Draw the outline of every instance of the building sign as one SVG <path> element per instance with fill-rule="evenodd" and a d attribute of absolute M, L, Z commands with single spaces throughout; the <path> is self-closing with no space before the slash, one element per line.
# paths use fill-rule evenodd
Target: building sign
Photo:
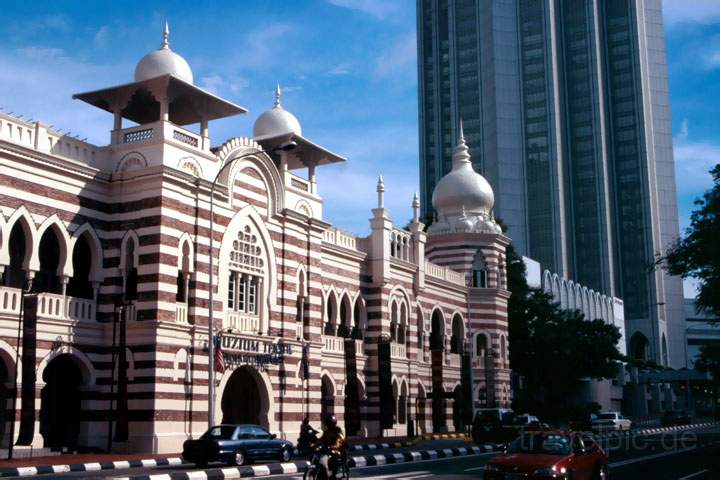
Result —
<path fill-rule="evenodd" d="M 260 340 L 226 334 L 223 334 L 218 337 L 218 343 L 222 351 L 226 369 L 235 368 L 242 365 L 249 365 L 264 371 L 271 365 L 278 365 L 284 362 L 284 355 L 292 355 L 292 346 L 281 341 L 274 342 L 270 340 Z"/>

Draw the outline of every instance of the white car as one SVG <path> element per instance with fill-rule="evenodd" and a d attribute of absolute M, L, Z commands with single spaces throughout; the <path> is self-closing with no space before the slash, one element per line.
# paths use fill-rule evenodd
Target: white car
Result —
<path fill-rule="evenodd" d="M 629 431 L 632 427 L 632 421 L 626 418 L 618 412 L 600 412 L 592 422 L 592 429 L 597 432 L 608 431 Z"/>

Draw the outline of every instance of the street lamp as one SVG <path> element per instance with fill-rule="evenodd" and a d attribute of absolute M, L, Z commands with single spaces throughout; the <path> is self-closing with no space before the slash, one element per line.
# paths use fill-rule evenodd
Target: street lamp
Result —
<path fill-rule="evenodd" d="M 215 189 L 219 178 L 223 171 L 238 160 L 242 158 L 263 153 L 272 153 L 280 151 L 284 152 L 292 150 L 297 147 L 296 142 L 290 141 L 273 148 L 268 152 L 262 149 L 240 155 L 231 159 L 220 168 L 215 177 L 212 184 L 210 194 L 210 237 L 209 248 L 210 252 L 209 259 L 209 309 L 208 332 L 208 357 L 209 387 L 209 396 L 208 429 L 212 428 L 214 424 L 215 398 L 215 371 L 214 334 L 213 330 L 214 316 L 214 216 L 214 199 Z"/>

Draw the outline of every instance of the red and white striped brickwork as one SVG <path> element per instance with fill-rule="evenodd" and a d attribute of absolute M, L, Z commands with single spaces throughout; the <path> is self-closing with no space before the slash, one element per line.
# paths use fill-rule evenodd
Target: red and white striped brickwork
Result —
<path fill-rule="evenodd" d="M 17 438 L 22 411 L 19 391 L 16 412 L 12 412 L 12 385 L 19 349 L 20 288 L 10 280 L 20 272 L 36 278 L 56 274 L 61 284 L 56 292 L 33 290 L 41 306 L 37 313 L 35 425 L 31 444 L 42 448 L 54 427 L 76 421 L 76 445 L 105 447 L 109 420 L 118 403 L 110 403 L 118 374 L 112 370 L 113 322 L 133 264 L 137 267 L 137 298 L 126 308 L 129 441 L 114 447 L 147 452 L 177 452 L 186 438 L 202 434 L 208 423 L 208 370 L 207 345 L 210 181 L 221 165 L 239 155 L 256 152 L 237 161 L 221 181 L 215 197 L 215 328 L 235 337 L 284 343 L 292 348 L 279 365 L 231 368 L 217 374 L 216 423 L 221 421 L 235 402 L 248 406 L 229 386 L 237 370 L 244 369 L 255 383 L 258 422 L 293 441 L 306 414 L 317 427 L 323 412 L 334 412 L 341 424 L 357 422 L 357 435 L 399 435 L 455 428 L 451 395 L 461 383 L 461 357 L 452 350 L 453 319 L 460 319 L 461 341 L 468 338 L 473 349 L 474 399 L 486 388 L 487 404 L 505 406 L 511 399 L 507 350 L 507 297 L 504 273 L 505 236 L 470 234 L 427 236 L 419 227 L 412 231 L 397 230 L 382 211 L 368 238 L 356 238 L 322 221 L 322 202 L 312 182 L 285 171 L 252 140 L 234 139 L 212 152 L 164 139 L 139 142 L 137 156 L 72 140 L 62 148 L 62 136 L 40 125 L 0 115 L 0 263 L 5 273 L 0 291 L 0 369 L 3 445 L 8 443 L 13 419 Z M 257 308 L 253 315 L 232 315 L 228 309 L 233 243 L 242 233 L 253 237 L 262 263 L 255 288 Z M 79 374 L 79 416 L 60 419 L 48 396 L 64 386 L 49 386 L 48 366 L 56 370 L 63 359 L 69 359 Z M 391 371 L 394 405 L 380 405 L 378 338 L 391 337 Z M 476 251 L 482 250 L 488 273 L 487 288 L 468 288 Z M 440 384 L 445 393 L 443 425 L 433 421 L 433 392 Z M 90 298 L 72 297 L 67 290 L 81 275 L 92 287 Z M 357 370 L 357 403 L 346 401 L 348 363 Z M 488 335 L 491 365 L 475 352 L 476 334 Z M 432 333 L 441 324 L 442 353 L 430 355 Z M 302 343 L 309 344 L 310 380 L 303 380 Z M 380 432 L 381 409 L 393 409 L 394 425 Z M 82 260 L 75 250 L 81 239 L 90 249 Z M 57 138 L 45 149 L 32 135 Z M 164 143 L 183 152 L 164 155 Z M 188 291 L 185 298 L 177 297 L 184 281 Z M 347 359 L 353 345 L 356 359 Z"/>

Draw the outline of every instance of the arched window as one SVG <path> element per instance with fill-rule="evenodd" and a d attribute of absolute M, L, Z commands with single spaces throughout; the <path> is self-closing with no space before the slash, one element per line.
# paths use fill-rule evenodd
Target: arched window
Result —
<path fill-rule="evenodd" d="M 40 269 L 35 276 L 33 284 L 35 292 L 61 293 L 62 290 L 59 276 L 58 275 L 59 263 L 61 256 L 60 246 L 58 236 L 51 226 L 44 233 L 40 241 L 39 251 Z"/>
<path fill-rule="evenodd" d="M 423 354 L 424 344 L 424 320 L 421 307 L 418 304 L 416 317 L 417 325 L 417 340 L 418 356 L 420 360 Z"/>
<path fill-rule="evenodd" d="M 182 243 L 182 248 L 180 253 L 179 266 L 177 278 L 177 282 L 176 301 L 182 303 L 187 303 L 188 301 L 190 268 L 190 247 L 188 241 Z"/>
<path fill-rule="evenodd" d="M 299 270 L 298 274 L 297 293 L 297 322 L 299 322 L 302 333 L 302 337 L 305 341 L 310 340 L 310 319 L 307 310 L 308 311 L 306 289 L 306 275 L 304 270 Z"/>
<path fill-rule="evenodd" d="M 481 251 L 478 251 L 475 256 L 473 263 L 472 270 L 472 286 L 476 288 L 485 288 L 488 286 L 487 269 L 485 261 Z"/>
<path fill-rule="evenodd" d="M 259 326 L 260 307 L 263 296 L 263 279 L 265 267 L 264 255 L 258 235 L 254 234 L 251 227 L 247 225 L 239 231 L 232 243 L 232 249 L 230 253 L 227 298 L 227 308 L 233 315 L 237 315 L 239 319 L 234 325 L 241 330 L 250 331 L 257 330 Z"/>
<path fill-rule="evenodd" d="M 500 347 L 501 363 L 503 367 L 507 366 L 508 361 L 507 358 L 507 346 L 506 339 L 504 335 L 500 335 Z"/>
<path fill-rule="evenodd" d="M 462 319 L 460 315 L 456 314 L 453 318 L 452 324 L 451 347 L 450 353 L 461 354 L 463 349 L 464 331 Z"/>
<path fill-rule="evenodd" d="M 445 331 L 444 320 L 440 311 L 436 309 L 433 313 L 431 323 L 430 350 L 435 351 L 440 350 L 444 350 L 444 341 Z"/>
<path fill-rule="evenodd" d="M 335 296 L 332 291 L 327 294 L 326 309 L 326 321 L 324 331 L 324 335 L 335 335 L 336 331 L 336 325 L 337 305 Z"/>
<path fill-rule="evenodd" d="M 5 272 L 5 285 L 14 288 L 24 288 L 27 274 L 26 269 L 27 262 L 30 252 L 28 252 L 28 236 L 22 224 L 19 220 L 12 228 L 9 238 L 9 247 L 10 263 Z"/>
<path fill-rule="evenodd" d="M 398 344 L 406 344 L 408 324 L 407 317 L 407 308 L 404 301 L 400 305 L 400 321 L 398 329 L 397 340 Z"/>
<path fill-rule="evenodd" d="M 346 338 L 350 336 L 351 330 L 351 305 L 349 297 L 346 292 L 342 298 L 340 304 L 339 314 L 339 318 L 340 322 L 337 331 L 337 336 Z"/>
<path fill-rule="evenodd" d="M 365 310 L 362 303 L 362 299 L 359 294 L 356 299 L 354 304 L 353 315 L 353 327 L 351 335 L 352 339 L 363 339 L 363 330 L 365 323 L 364 314 Z"/>
<path fill-rule="evenodd" d="M 394 299 L 391 304 L 391 313 L 390 332 L 391 342 L 397 342 L 398 318 L 398 304 Z"/>
<path fill-rule="evenodd" d="M 73 271 L 73 275 L 70 279 L 67 286 L 67 295 L 73 297 L 89 299 L 93 299 L 93 288 L 90 279 L 90 275 L 92 267 L 92 254 L 89 243 L 87 238 L 87 234 L 83 234 L 77 240 L 74 247 L 72 257 Z"/>
<path fill-rule="evenodd" d="M 476 357 L 483 358 L 487 355 L 487 339 L 486 335 L 482 334 L 478 334 L 476 337 L 475 348 L 475 353 Z"/>

